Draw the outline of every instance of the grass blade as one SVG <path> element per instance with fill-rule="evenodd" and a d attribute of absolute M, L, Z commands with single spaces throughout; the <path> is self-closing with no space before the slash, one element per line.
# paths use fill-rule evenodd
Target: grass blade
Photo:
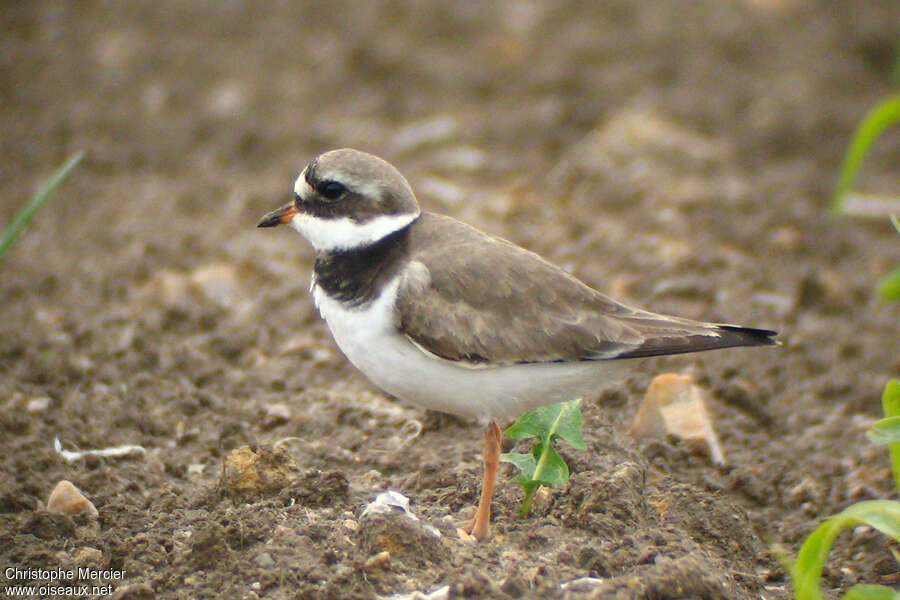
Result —
<path fill-rule="evenodd" d="M 896 301 L 900 301 L 900 265 L 892 273 L 882 279 L 878 287 L 878 292 L 882 299 Z M 896 215 L 891 215 L 891 222 L 898 233 L 900 233 L 900 218 Z"/>
<path fill-rule="evenodd" d="M 894 539 L 900 541 L 900 502 L 883 500 L 875 500 L 856 503 L 823 523 L 809 536 L 802 546 L 793 570 L 795 597 L 799 600 L 818 600 L 822 598 L 819 586 L 819 581 L 829 551 L 838 533 L 843 530 L 864 524 L 874 528 Z"/>
<path fill-rule="evenodd" d="M 885 387 L 882 397 L 882 405 L 884 414 L 888 418 L 900 417 L 900 380 L 889 380 Z M 888 447 L 896 489 L 900 493 L 900 443 L 890 443 Z"/>
<path fill-rule="evenodd" d="M 873 108 L 866 116 L 857 128 L 849 149 L 845 157 L 836 189 L 831 202 L 831 211 L 836 214 L 842 212 L 845 200 L 854 182 L 863 161 L 871 146 L 884 130 L 900 119 L 900 95 L 895 95 L 887 98 Z"/>
<path fill-rule="evenodd" d="M 84 152 L 80 151 L 72 157 L 56 171 L 50 179 L 32 198 L 5 229 L 0 240 L 0 258 L 4 255 L 10 246 L 16 241 L 23 230 L 33 218 L 39 209 L 49 196 L 63 181 L 84 156 Z"/>

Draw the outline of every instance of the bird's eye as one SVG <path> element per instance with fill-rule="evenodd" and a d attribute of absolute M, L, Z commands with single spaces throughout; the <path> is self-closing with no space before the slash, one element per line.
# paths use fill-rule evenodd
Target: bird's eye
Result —
<path fill-rule="evenodd" d="M 324 181 L 319 183 L 316 190 L 320 195 L 330 200 L 337 200 L 346 190 L 345 186 L 335 181 Z"/>

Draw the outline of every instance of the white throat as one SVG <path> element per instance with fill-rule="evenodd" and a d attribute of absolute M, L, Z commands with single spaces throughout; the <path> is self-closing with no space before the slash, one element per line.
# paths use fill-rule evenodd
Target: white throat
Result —
<path fill-rule="evenodd" d="M 290 222 L 290 226 L 304 236 L 318 252 L 326 252 L 345 251 L 370 245 L 407 226 L 421 214 L 418 212 L 398 215 L 382 215 L 361 224 L 346 217 L 331 219 L 322 218 L 303 213 L 296 214 Z"/>

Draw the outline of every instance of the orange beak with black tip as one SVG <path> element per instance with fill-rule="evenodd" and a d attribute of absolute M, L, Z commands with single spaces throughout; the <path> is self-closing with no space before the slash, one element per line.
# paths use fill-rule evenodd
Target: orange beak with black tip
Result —
<path fill-rule="evenodd" d="M 290 203 L 281 207 L 278 209 L 266 214 L 257 224 L 257 227 L 274 227 L 281 224 L 288 224 L 295 215 L 299 212 L 294 204 Z"/>

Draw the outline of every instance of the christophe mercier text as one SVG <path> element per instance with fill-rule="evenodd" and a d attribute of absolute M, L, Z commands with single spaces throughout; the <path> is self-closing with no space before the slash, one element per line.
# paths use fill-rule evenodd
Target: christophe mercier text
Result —
<path fill-rule="evenodd" d="M 83 567 L 76 569 L 64 569 L 60 568 L 46 569 L 7 567 L 3 573 L 8 580 L 38 580 L 61 581 L 72 580 L 76 578 L 80 580 L 95 580 L 120 581 L 124 579 L 126 570 L 102 570 Z"/>

